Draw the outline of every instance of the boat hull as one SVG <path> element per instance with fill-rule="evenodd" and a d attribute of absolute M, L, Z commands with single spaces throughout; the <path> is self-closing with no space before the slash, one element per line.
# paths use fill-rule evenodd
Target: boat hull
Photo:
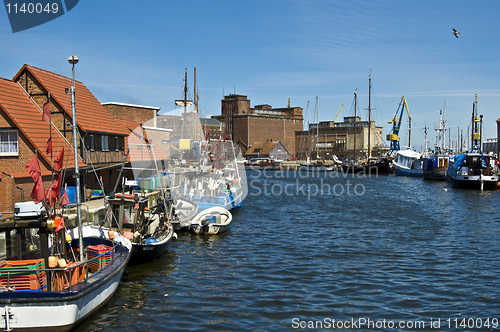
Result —
<path fill-rule="evenodd" d="M 232 220 L 232 215 L 228 210 L 221 207 L 213 207 L 206 210 L 201 211 L 194 219 L 190 226 L 190 231 L 198 235 L 212 235 L 219 234 L 225 232 L 228 228 Z M 203 219 L 205 217 L 215 215 L 213 214 L 217 214 L 221 215 L 220 221 L 214 223 L 210 223 L 204 224 Z"/>
<path fill-rule="evenodd" d="M 423 177 L 423 173 L 422 169 L 411 169 L 405 168 L 395 164 L 393 164 L 393 166 L 394 170 L 397 175 L 405 176 L 418 177 Z"/>
<path fill-rule="evenodd" d="M 423 174 L 424 179 L 431 180 L 447 180 L 446 172 L 446 168 L 444 167 L 438 167 L 433 169 L 429 171 L 424 171 Z"/>
<path fill-rule="evenodd" d="M 195 224 L 191 225 L 191 231 L 196 234 L 198 235 L 202 234 L 209 235 L 214 235 L 219 234 L 224 232 L 228 230 L 228 225 L 216 224 L 211 224 L 204 226 L 198 224 Z"/>
<path fill-rule="evenodd" d="M 132 256 L 129 262 L 129 265 L 138 264 L 144 262 L 155 260 L 165 253 L 168 249 L 169 242 L 172 238 L 173 230 L 166 238 L 161 241 L 149 244 L 144 243 L 142 244 L 136 243 L 132 243 Z"/>
<path fill-rule="evenodd" d="M 483 185 L 482 188 L 484 190 L 493 190 L 497 189 L 498 183 L 498 178 L 488 176 L 484 176 L 482 182 L 479 176 L 449 176 L 449 179 L 453 186 L 453 187 L 461 189 L 466 189 L 481 190 L 481 181 Z"/>

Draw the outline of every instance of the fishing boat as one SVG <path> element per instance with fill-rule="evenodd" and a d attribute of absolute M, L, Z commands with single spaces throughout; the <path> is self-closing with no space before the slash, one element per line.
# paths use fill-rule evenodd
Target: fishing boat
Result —
<path fill-rule="evenodd" d="M 447 174 L 449 180 L 455 188 L 465 189 L 486 190 L 492 190 L 497 188 L 499 179 L 497 174 L 493 173 L 492 169 L 489 165 L 490 157 L 479 152 L 471 152 L 469 153 L 455 155 L 450 161 Z"/>
<path fill-rule="evenodd" d="M 5 252 L 2 252 L 3 259 L 0 263 L 0 285 L 3 290 L 0 294 L 2 316 L 0 326 L 7 331 L 15 330 L 32 331 L 66 331 L 73 328 L 105 304 L 115 293 L 127 263 L 131 256 L 131 243 L 120 235 L 104 227 L 94 226 L 85 226 L 81 228 L 81 238 L 76 227 L 65 232 L 55 233 L 53 220 L 45 212 L 37 217 L 23 218 L 14 217 L 3 219 L 0 225 L 1 236 L 5 239 Z M 80 243 L 88 255 L 78 258 Z M 52 251 L 58 251 L 58 256 L 51 256 Z"/>
<path fill-rule="evenodd" d="M 418 177 L 423 177 L 423 174 L 421 154 L 411 150 L 398 150 L 396 154 L 395 158 L 393 162 L 393 166 L 394 170 L 397 175 L 409 176 Z"/>
<path fill-rule="evenodd" d="M 173 212 L 173 205 L 170 200 L 166 200 L 158 198 L 155 206 L 148 208 L 150 198 L 142 196 L 127 194 L 117 194 L 108 200 L 112 214 L 119 217 L 113 220 L 111 227 L 117 231 L 122 233 L 124 237 L 131 241 L 132 245 L 132 256 L 129 263 L 135 264 L 153 260 L 159 257 L 167 251 L 168 245 L 175 235 L 174 230 L 170 222 Z"/>
<path fill-rule="evenodd" d="M 447 174 L 449 180 L 455 188 L 482 190 L 496 189 L 498 185 L 498 175 L 494 172 L 490 162 L 490 156 L 483 154 L 480 149 L 481 143 L 481 139 L 482 115 L 478 118 L 477 111 L 477 95 L 476 93 L 472 114 L 472 126 L 473 130 L 471 140 L 473 151 L 456 155 L 451 159 L 448 167 Z"/>
<path fill-rule="evenodd" d="M 483 115 L 477 116 L 477 95 L 476 93 L 474 102 L 472 105 L 472 151 L 453 156 L 450 161 L 447 172 L 448 179 L 455 188 L 483 190 L 496 189 L 498 185 L 498 175 L 493 172 L 493 168 L 490 163 L 490 156 L 484 155 L 481 151 L 481 131 Z"/>
<path fill-rule="evenodd" d="M 449 155 L 435 155 L 433 156 L 427 156 L 422 158 L 422 165 L 423 175 L 424 179 L 429 180 L 447 180 L 447 176 L 446 173 L 448 168 L 449 160 Z"/>
<path fill-rule="evenodd" d="M 225 232 L 228 228 L 232 220 L 232 214 L 227 210 L 221 207 L 215 206 L 202 211 L 194 218 L 190 224 L 190 229 L 193 233 L 198 234 L 212 235 L 219 234 Z"/>

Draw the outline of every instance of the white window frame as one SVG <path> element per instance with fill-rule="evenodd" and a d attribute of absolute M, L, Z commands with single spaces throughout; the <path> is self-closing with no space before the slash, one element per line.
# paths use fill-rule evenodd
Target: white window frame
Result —
<path fill-rule="evenodd" d="M 0 156 L 19 156 L 19 133 L 17 129 L 1 129 L 0 132 Z M 16 151 L 14 152 L 8 151 L 10 152 L 2 152 L 2 146 L 4 143 L 8 144 L 9 148 L 12 147 L 12 143 L 16 146 Z M 16 138 L 15 145 L 14 142 L 14 140 L 10 141 L 11 138 L 9 134 L 8 137 L 9 140 L 7 142 L 3 142 L 2 139 L 3 134 L 6 134 L 4 133 L 11 134 L 15 133 L 16 137 Z"/>
<path fill-rule="evenodd" d="M 119 151 L 119 140 L 118 136 L 115 136 L 115 151 Z"/>
<path fill-rule="evenodd" d="M 95 138 L 93 134 L 90 134 L 89 137 L 89 147 L 90 151 L 94 151 L 95 149 Z"/>

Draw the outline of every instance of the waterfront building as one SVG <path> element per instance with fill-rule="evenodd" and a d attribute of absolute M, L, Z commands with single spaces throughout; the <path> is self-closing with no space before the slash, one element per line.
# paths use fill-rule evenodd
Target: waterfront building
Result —
<path fill-rule="evenodd" d="M 309 130 L 296 132 L 295 153 L 299 159 L 307 159 L 308 156 L 312 159 L 330 159 L 335 155 L 339 158 L 354 159 L 354 146 L 356 149 L 356 159 L 366 159 L 368 154 L 368 129 L 370 125 L 370 147 L 372 157 L 379 157 L 385 155 L 387 148 L 383 146 L 382 133 L 383 128 L 375 125 L 375 121 L 362 121 L 358 115 L 356 118 L 356 126 L 354 126 L 355 116 L 344 117 L 344 122 L 323 121 L 309 124 Z M 356 146 L 354 144 L 354 139 L 356 139 Z"/>
<path fill-rule="evenodd" d="M 295 151 L 295 132 L 303 129 L 303 109 L 299 107 L 291 107 L 289 103 L 287 107 L 283 108 L 274 108 L 266 104 L 250 107 L 250 100 L 244 95 L 231 94 L 224 97 L 221 103 L 221 115 L 212 117 L 224 124 L 224 137 L 229 136 L 242 150 L 242 152 L 246 152 L 253 144 L 260 142 L 281 142 L 287 151 Z"/>
<path fill-rule="evenodd" d="M 249 148 L 245 154 L 245 157 L 248 161 L 252 158 L 269 158 L 277 160 L 288 160 L 291 156 L 281 142 L 261 142 L 255 143 Z"/>

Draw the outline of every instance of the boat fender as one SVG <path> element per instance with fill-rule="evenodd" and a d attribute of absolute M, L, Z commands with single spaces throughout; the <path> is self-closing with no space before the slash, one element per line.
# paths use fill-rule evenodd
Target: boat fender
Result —
<path fill-rule="evenodd" d="M 173 235 L 173 239 L 176 240 L 178 239 L 178 237 L 177 233 L 174 232 Z"/>
<path fill-rule="evenodd" d="M 109 239 L 113 240 L 115 237 L 114 231 L 110 230 L 109 229 L 108 234 Z"/>
<path fill-rule="evenodd" d="M 55 223 L 53 219 L 48 219 L 47 222 L 47 227 L 50 231 L 51 230 L 55 228 Z"/>
<path fill-rule="evenodd" d="M 49 256 L 48 260 L 48 264 L 49 268 L 53 268 L 57 267 L 57 257 L 55 256 Z"/>
<path fill-rule="evenodd" d="M 500 182 L 497 182 L 497 189 L 500 189 Z"/>
<path fill-rule="evenodd" d="M 70 234 L 66 234 L 65 237 L 66 242 L 68 242 L 68 243 L 72 241 L 71 235 Z"/>
<path fill-rule="evenodd" d="M 65 268 L 67 265 L 66 260 L 62 258 L 63 259 L 59 259 L 57 262 L 57 265 L 61 268 Z"/>

